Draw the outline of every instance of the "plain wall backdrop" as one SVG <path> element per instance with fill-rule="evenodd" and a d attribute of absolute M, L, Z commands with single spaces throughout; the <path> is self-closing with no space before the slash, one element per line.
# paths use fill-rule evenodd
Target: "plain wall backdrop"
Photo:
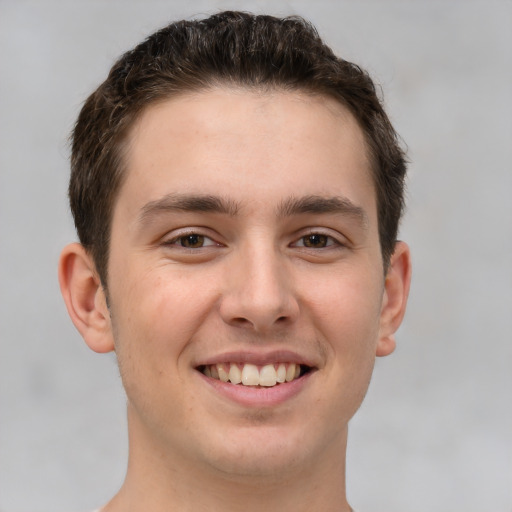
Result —
<path fill-rule="evenodd" d="M 76 239 L 67 205 L 68 155 L 67 138 L 84 98 L 103 80 L 115 58 L 151 32 L 173 20 L 233 8 L 280 15 L 299 14 L 309 18 L 338 54 L 365 67 L 382 87 L 389 115 L 409 148 L 410 170 L 407 213 L 400 233 L 413 251 L 414 274 L 409 308 L 394 355 L 378 361 L 368 397 L 352 423 L 348 451 L 348 497 L 360 512 L 512 512 L 512 1 L 330 1 L 326 0 L 252 1 L 48 1 L 0 0 L 0 511 L 5 512 L 63 512 L 91 510 L 111 497 L 122 483 L 126 461 L 125 400 L 114 356 L 90 353 L 68 319 L 57 284 L 57 259 L 63 244 Z"/>

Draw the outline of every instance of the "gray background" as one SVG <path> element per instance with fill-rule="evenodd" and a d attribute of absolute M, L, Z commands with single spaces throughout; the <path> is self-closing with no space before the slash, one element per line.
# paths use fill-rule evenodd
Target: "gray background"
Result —
<path fill-rule="evenodd" d="M 105 502 L 121 484 L 126 463 L 125 402 L 113 356 L 97 356 L 87 349 L 69 321 L 58 291 L 56 268 L 60 247 L 75 238 L 66 201 L 68 154 L 66 139 L 85 96 L 104 78 L 114 58 L 155 29 L 174 19 L 230 7 L 279 14 L 300 14 L 310 18 L 338 53 L 365 66 L 382 86 L 391 117 L 410 149 L 409 209 L 401 232 L 414 251 L 414 275 L 410 306 L 395 355 L 377 362 L 376 372 L 366 402 L 352 423 L 348 459 L 348 493 L 353 505 L 364 512 L 511 512 L 512 508 L 512 3 L 508 1 L 239 1 L 4 1 L 0 2 L 0 509 L 4 512 L 65 512 L 91 509 Z"/>

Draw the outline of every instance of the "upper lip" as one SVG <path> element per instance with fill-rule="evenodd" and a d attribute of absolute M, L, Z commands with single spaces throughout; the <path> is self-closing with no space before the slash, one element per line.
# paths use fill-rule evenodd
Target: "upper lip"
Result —
<path fill-rule="evenodd" d="M 202 359 L 196 366 L 200 366 L 227 363 L 248 363 L 260 366 L 277 363 L 293 363 L 313 367 L 317 366 L 312 359 L 299 354 L 294 351 L 288 350 L 275 350 L 267 352 L 263 352 L 242 350 L 226 352 Z"/>

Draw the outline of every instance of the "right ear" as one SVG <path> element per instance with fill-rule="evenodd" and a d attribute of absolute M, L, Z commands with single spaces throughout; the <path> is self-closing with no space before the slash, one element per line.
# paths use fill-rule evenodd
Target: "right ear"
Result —
<path fill-rule="evenodd" d="M 59 262 L 59 281 L 62 295 L 66 305 L 68 313 L 73 323 L 82 336 L 89 347 L 96 352 L 103 353 L 114 351 L 114 342 L 110 314 L 107 305 L 106 294 L 96 271 L 94 263 L 91 257 L 80 243 L 72 243 L 63 249 Z"/>

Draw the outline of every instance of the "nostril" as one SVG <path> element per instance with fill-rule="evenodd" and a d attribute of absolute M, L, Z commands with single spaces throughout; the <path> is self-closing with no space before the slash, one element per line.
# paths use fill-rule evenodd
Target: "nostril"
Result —
<path fill-rule="evenodd" d="M 243 324 L 243 325 L 252 323 L 247 319 L 242 317 L 237 317 L 232 319 L 233 323 L 239 324 Z"/>

